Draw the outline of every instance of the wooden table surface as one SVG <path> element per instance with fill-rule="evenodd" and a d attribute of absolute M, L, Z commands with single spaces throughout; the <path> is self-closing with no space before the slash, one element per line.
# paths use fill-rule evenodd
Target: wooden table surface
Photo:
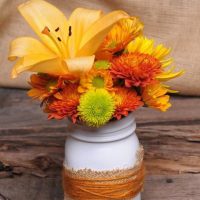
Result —
<path fill-rule="evenodd" d="M 67 133 L 66 125 L 64 120 L 59 122 L 46 120 L 46 115 L 42 113 L 39 107 L 39 102 L 34 102 L 27 97 L 25 91 L 13 89 L 0 89 L 0 200 L 63 200 L 63 195 L 61 185 L 61 171 L 64 152 L 64 144 Z M 147 168 L 147 173 L 142 200 L 200 200 L 200 98 L 194 97 L 172 97 L 173 108 L 165 113 L 143 108 L 135 113 L 137 124 L 137 133 L 145 149 L 145 160 Z"/>

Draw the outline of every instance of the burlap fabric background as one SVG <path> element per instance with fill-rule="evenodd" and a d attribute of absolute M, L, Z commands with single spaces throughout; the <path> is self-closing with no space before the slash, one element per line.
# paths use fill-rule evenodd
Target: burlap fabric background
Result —
<path fill-rule="evenodd" d="M 157 39 L 158 42 L 162 42 L 167 45 L 173 48 L 172 54 L 176 61 L 177 66 L 186 70 L 186 74 L 182 77 L 170 82 L 174 89 L 180 90 L 181 94 L 200 95 L 200 20 L 200 0 L 146 0 L 68 0 L 49 0 L 49 2 L 53 3 L 67 15 L 76 7 L 85 7 L 93 9 L 102 9 L 104 12 L 116 9 L 122 9 L 128 12 L 129 14 L 139 16 L 145 24 L 145 33 L 150 37 Z M 11 87 L 27 87 L 26 79 L 28 74 L 25 74 L 14 80 L 10 80 L 9 75 L 12 64 L 7 61 L 7 55 L 9 43 L 11 40 L 18 36 L 23 36 L 34 35 L 32 31 L 23 19 L 19 14 L 16 8 L 19 4 L 27 0 L 0 0 L 0 86 Z"/>

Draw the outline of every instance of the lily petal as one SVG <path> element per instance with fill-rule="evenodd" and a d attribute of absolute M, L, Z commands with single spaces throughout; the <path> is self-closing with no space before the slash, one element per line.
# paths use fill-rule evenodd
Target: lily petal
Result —
<path fill-rule="evenodd" d="M 54 60 L 59 60 L 58 56 L 55 54 L 40 42 L 37 40 L 33 38 L 29 37 L 22 37 L 16 39 L 12 41 L 8 58 L 9 60 L 13 61 L 19 58 L 18 62 L 16 64 L 13 69 L 11 76 L 14 78 L 16 77 L 18 73 L 20 73 L 24 71 L 30 70 L 38 72 L 46 72 L 58 74 L 62 74 L 66 73 L 67 69 L 67 67 L 60 64 L 59 65 L 60 61 L 55 61 L 57 62 L 56 64 Z M 40 63 L 45 63 L 46 65 L 46 69 L 44 69 L 44 64 L 43 65 L 41 70 L 41 65 Z M 35 68 L 32 67 L 36 65 L 38 66 Z"/>
<path fill-rule="evenodd" d="M 48 60 L 38 63 L 34 65 L 25 65 L 25 56 L 23 59 L 19 59 L 19 60 L 15 66 L 14 67 L 12 73 L 12 78 L 16 78 L 18 74 L 25 71 L 29 71 L 41 73 L 46 73 L 56 75 L 66 75 L 68 72 L 66 64 L 60 59 L 59 58 Z"/>
<path fill-rule="evenodd" d="M 114 24 L 121 19 L 129 17 L 129 16 L 126 12 L 122 11 L 118 10 L 120 11 L 114 11 L 104 16 L 94 23 L 85 33 L 82 38 L 77 56 L 93 55 L 96 51 L 100 45 L 107 34 L 111 29 Z"/>
<path fill-rule="evenodd" d="M 56 55 L 40 42 L 37 40 L 33 38 L 29 37 L 21 37 L 16 39 L 11 42 L 10 47 L 8 59 L 11 61 L 15 61 L 18 57 L 22 57 L 30 55 L 35 55 L 39 56 L 39 60 L 51 59 L 57 57 Z"/>
<path fill-rule="evenodd" d="M 11 78 L 16 78 L 18 74 L 17 71 L 18 68 L 23 65 L 23 58 L 22 58 L 18 59 L 18 60 L 12 69 L 11 76 Z"/>
<path fill-rule="evenodd" d="M 71 31 L 68 42 L 69 53 L 71 58 L 75 57 L 81 41 L 81 39 L 84 34 L 88 28 L 102 16 L 102 11 L 98 10 L 91 10 L 82 8 L 78 8 L 74 10 L 69 19 L 69 25 L 71 26 L 70 31 Z"/>
<path fill-rule="evenodd" d="M 78 57 L 70 59 L 67 59 L 66 62 L 69 72 L 78 73 L 86 72 L 90 70 L 92 67 L 94 63 L 95 56 L 93 54 L 92 56 L 82 57 Z"/>
<path fill-rule="evenodd" d="M 60 52 L 60 48 L 63 48 L 64 45 L 61 46 L 61 42 L 56 38 L 59 37 L 65 45 L 67 43 L 68 35 L 68 25 L 67 20 L 63 13 L 54 6 L 47 2 L 42 0 L 31 0 L 21 5 L 18 8 L 21 14 L 32 28 L 35 32 L 48 47 L 52 50 L 59 55 L 61 55 L 64 51 Z M 44 27 L 48 27 L 55 40 L 54 41 L 49 37 L 41 32 L 46 28 Z M 59 27 L 59 32 L 54 31 L 57 29 L 57 31 Z"/>
<path fill-rule="evenodd" d="M 53 59 L 39 63 L 38 64 L 31 67 L 30 71 L 44 73 L 55 75 L 64 75 L 68 74 L 68 71 L 66 63 L 62 60 L 58 58 L 54 59 Z"/>

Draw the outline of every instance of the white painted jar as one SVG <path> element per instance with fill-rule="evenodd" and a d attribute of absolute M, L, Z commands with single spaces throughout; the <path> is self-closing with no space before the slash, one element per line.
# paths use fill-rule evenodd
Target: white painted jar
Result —
<path fill-rule="evenodd" d="M 137 153 L 140 147 L 139 141 L 137 136 L 135 133 L 136 125 L 135 120 L 133 114 L 129 114 L 129 116 L 122 119 L 122 120 L 110 122 L 106 125 L 102 127 L 98 128 L 94 128 L 78 125 L 74 125 L 70 124 L 69 135 L 66 140 L 65 149 L 65 154 L 64 167 L 68 168 L 72 168 L 76 170 L 83 169 L 89 169 L 97 171 L 111 170 L 118 169 L 130 168 L 135 166 L 137 159 Z M 140 193 L 137 197 L 133 198 L 133 200 L 141 200 Z"/>

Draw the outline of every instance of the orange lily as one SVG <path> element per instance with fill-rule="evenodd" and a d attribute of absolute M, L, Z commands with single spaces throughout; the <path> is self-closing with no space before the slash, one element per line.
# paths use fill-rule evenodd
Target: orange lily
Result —
<path fill-rule="evenodd" d="M 11 61 L 17 61 L 12 71 L 12 77 L 15 78 L 20 73 L 24 71 L 30 71 L 43 73 L 47 73 L 55 75 L 64 75 L 70 73 L 82 73 L 91 69 L 93 65 L 95 57 L 94 54 L 113 25 L 121 19 L 128 17 L 128 14 L 123 11 L 114 11 L 105 15 L 99 10 L 91 10 L 80 8 L 75 9 L 68 20 L 66 18 L 62 12 L 49 3 L 43 0 L 31 0 L 17 7 L 21 14 L 39 37 L 42 42 L 30 37 L 21 37 L 12 41 L 8 58 Z"/>

